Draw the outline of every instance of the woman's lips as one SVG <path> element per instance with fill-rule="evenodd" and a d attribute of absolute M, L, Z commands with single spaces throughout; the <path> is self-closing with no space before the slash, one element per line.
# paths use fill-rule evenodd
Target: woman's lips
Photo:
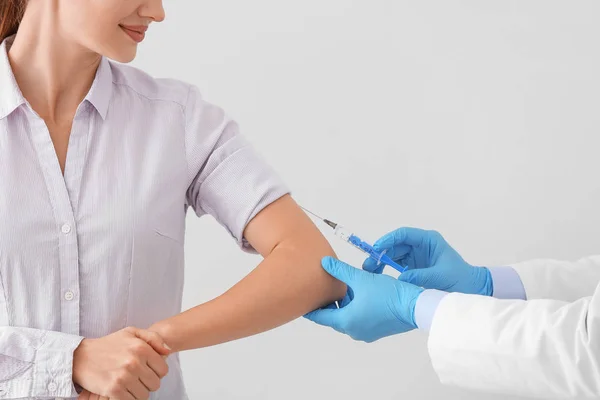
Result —
<path fill-rule="evenodd" d="M 145 26 L 130 26 L 120 25 L 121 29 L 127 34 L 137 43 L 139 43 L 143 41 L 145 37 L 145 32 L 149 29 Z"/>

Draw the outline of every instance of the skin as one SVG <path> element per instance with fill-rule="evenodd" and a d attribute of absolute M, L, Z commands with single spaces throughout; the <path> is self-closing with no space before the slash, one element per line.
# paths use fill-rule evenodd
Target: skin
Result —
<path fill-rule="evenodd" d="M 320 266 L 322 256 L 334 254 L 329 244 L 310 220 L 289 196 L 285 196 L 262 211 L 248 224 L 244 236 L 265 258 L 250 274 L 224 294 L 215 299 L 155 325 L 149 329 L 159 333 L 174 352 L 208 346 L 266 331 L 343 297 L 346 290 L 345 285 L 329 276 Z"/>
<path fill-rule="evenodd" d="M 102 338 L 84 339 L 74 353 L 73 380 L 85 389 L 79 399 L 147 399 L 150 392 L 158 389 L 161 380 L 169 371 L 164 358 L 174 352 L 214 345 L 269 330 L 343 297 L 347 287 L 323 271 L 320 265 L 321 258 L 335 253 L 315 226 L 290 196 L 284 196 L 260 212 L 245 228 L 245 238 L 264 258 L 257 268 L 236 285 L 219 297 L 145 329 L 130 327 Z M 125 33 L 121 26 L 148 26 L 165 18 L 162 0 L 30 0 L 17 35 L 9 52 L 9 58 L 15 77 L 24 96 L 48 127 L 62 171 L 64 167 L 71 127 L 77 108 L 89 91 L 102 56 L 124 63 L 132 61 L 136 55 L 138 44 Z"/>

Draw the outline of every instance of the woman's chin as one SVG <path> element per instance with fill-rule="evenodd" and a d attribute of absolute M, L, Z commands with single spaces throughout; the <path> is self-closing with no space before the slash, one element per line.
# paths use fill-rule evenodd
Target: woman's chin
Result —
<path fill-rule="evenodd" d="M 115 51 L 110 54 L 103 54 L 112 60 L 116 61 L 120 63 L 129 63 L 134 60 L 137 54 L 137 45 L 129 48 L 123 49 L 119 51 Z"/>

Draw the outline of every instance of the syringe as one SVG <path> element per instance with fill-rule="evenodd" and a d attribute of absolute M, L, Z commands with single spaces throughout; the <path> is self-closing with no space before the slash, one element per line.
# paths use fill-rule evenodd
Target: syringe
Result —
<path fill-rule="evenodd" d="M 388 256 L 385 254 L 386 250 L 379 252 L 375 250 L 373 246 L 364 241 L 347 229 L 329 220 L 322 218 L 301 206 L 301 208 L 334 229 L 334 234 L 338 237 L 352 245 L 363 252 L 376 261 L 378 266 L 382 264 L 390 266 L 401 273 L 405 271 L 407 267 L 403 267 L 395 262 Z"/>

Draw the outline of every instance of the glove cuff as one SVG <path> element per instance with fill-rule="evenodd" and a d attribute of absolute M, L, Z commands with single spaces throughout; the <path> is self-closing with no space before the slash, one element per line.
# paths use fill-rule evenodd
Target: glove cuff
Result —
<path fill-rule="evenodd" d="M 419 287 L 415 287 L 415 294 L 413 298 L 411 300 L 409 304 L 410 316 L 409 324 L 414 328 L 412 329 L 417 329 L 418 327 L 415 318 L 415 311 L 417 303 L 422 294 L 425 290 L 424 289 Z"/>
<path fill-rule="evenodd" d="M 490 270 L 486 267 L 471 267 L 475 269 L 474 271 L 477 275 L 476 281 L 480 283 L 476 286 L 480 289 L 474 293 L 476 294 L 486 296 L 492 296 L 493 292 L 494 292 L 492 274 L 491 276 Z"/>

